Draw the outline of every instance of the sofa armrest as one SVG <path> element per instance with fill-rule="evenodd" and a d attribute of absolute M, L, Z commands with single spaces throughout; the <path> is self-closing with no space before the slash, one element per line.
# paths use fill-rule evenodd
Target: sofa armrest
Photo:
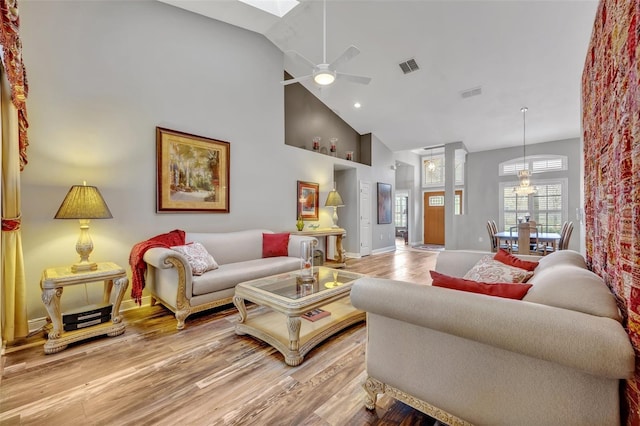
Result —
<path fill-rule="evenodd" d="M 288 257 L 300 257 L 300 241 L 313 241 L 313 245 L 315 248 L 318 244 L 317 238 L 309 236 L 297 235 L 290 235 L 289 239 L 288 250 Z"/>
<path fill-rule="evenodd" d="M 191 273 L 190 266 L 186 258 L 179 252 L 167 248 L 155 247 L 147 250 L 143 256 L 143 259 L 147 264 L 159 269 L 166 269 L 173 268 L 176 259 L 184 264 L 185 268 L 189 268 L 189 273 Z"/>
<path fill-rule="evenodd" d="M 192 282 L 192 269 L 187 259 L 183 254 L 171 249 L 159 247 L 154 247 L 145 252 L 143 259 L 148 264 L 147 276 L 147 280 L 168 280 L 170 276 L 172 281 L 176 280 L 175 284 L 176 292 L 176 309 L 183 309 L 189 305 L 189 299 L 191 299 L 193 287 Z M 162 270 L 172 269 L 175 268 L 175 275 L 164 272 Z M 152 268 L 156 268 L 160 271 L 155 272 Z M 154 277 L 148 277 L 151 273 Z"/>
<path fill-rule="evenodd" d="M 351 299 L 353 306 L 364 311 L 486 344 L 498 348 L 574 368 L 596 376 L 619 379 L 632 377 L 634 370 L 635 358 L 628 336 L 620 324 L 616 320 L 533 303 L 404 282 L 367 277 L 356 280 L 351 291 Z"/>

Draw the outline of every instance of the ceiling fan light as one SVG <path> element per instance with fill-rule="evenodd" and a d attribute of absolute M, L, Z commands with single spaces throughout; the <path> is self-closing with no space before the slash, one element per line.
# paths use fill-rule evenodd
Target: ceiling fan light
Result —
<path fill-rule="evenodd" d="M 335 80 L 335 73 L 328 70 L 322 70 L 314 74 L 314 81 L 319 85 L 324 86 L 332 84 Z"/>

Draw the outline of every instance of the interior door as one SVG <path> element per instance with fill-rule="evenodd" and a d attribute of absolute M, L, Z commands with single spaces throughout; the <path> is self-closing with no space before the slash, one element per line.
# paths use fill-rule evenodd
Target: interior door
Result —
<path fill-rule="evenodd" d="M 424 222 L 424 233 L 423 238 L 424 244 L 445 245 L 445 222 L 444 218 L 445 206 L 445 194 L 443 190 L 436 192 L 425 192 L 423 202 Z M 456 202 L 456 209 L 462 211 L 462 190 L 455 191 Z M 457 210 L 456 214 L 460 214 Z"/>
<path fill-rule="evenodd" d="M 370 195 L 371 191 L 369 182 L 360 181 L 359 196 L 360 220 L 360 256 L 367 256 L 371 254 L 371 199 Z"/>

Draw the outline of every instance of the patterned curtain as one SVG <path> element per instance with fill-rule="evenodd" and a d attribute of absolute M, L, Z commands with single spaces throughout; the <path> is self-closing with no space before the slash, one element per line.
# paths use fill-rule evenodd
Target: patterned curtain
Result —
<path fill-rule="evenodd" d="M 587 261 L 593 271 L 603 278 L 617 298 L 625 319 L 625 325 L 636 354 L 636 373 L 632 379 L 627 380 L 625 394 L 626 422 L 630 425 L 640 425 L 639 385 L 640 381 L 640 21 L 640 0 L 601 0 L 597 10 L 590 44 L 582 77 L 582 97 L 585 176 L 585 217 Z"/>
<path fill-rule="evenodd" d="M 27 163 L 26 150 L 28 144 L 27 137 L 27 119 L 25 102 L 28 91 L 25 70 L 22 62 L 21 45 L 18 33 L 19 25 L 17 1 L 3 0 L 0 6 L 0 43 L 2 47 L 2 58 L 4 66 L 0 76 L 0 103 L 2 135 L 2 239 L 2 278 L 0 292 L 0 331 L 3 342 L 9 342 L 28 334 L 26 299 L 26 288 L 20 226 L 20 172 Z"/>

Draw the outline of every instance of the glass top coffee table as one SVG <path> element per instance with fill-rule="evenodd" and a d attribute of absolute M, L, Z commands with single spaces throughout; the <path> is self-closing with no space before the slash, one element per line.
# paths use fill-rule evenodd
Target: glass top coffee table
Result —
<path fill-rule="evenodd" d="M 236 326 L 236 334 L 241 335 L 248 334 L 269 344 L 283 354 L 287 365 L 296 366 L 302 362 L 305 355 L 315 346 L 339 331 L 365 319 L 365 312 L 357 310 L 351 305 L 349 296 L 353 281 L 365 275 L 323 267 L 314 267 L 315 282 L 305 283 L 300 281 L 300 270 L 241 283 L 236 286 L 233 302 L 240 314 L 240 319 Z M 248 316 L 245 304 L 245 300 L 271 309 Z M 318 313 L 315 317 L 310 313 Z"/>

